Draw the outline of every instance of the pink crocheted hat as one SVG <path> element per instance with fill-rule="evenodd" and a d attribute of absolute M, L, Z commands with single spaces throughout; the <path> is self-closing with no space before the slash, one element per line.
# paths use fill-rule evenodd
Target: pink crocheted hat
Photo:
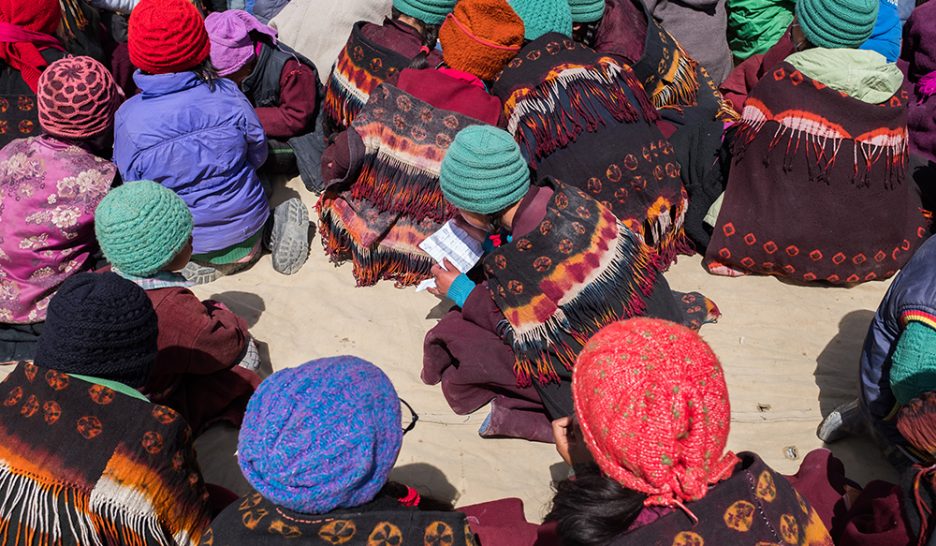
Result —
<path fill-rule="evenodd" d="M 123 93 L 116 84 L 110 72 L 98 61 L 86 56 L 73 57 L 69 56 L 58 60 L 49 65 L 39 78 L 37 92 L 39 123 L 45 131 L 54 136 L 69 138 L 90 138 L 103 132 L 112 125 L 115 113 L 123 100 Z"/>

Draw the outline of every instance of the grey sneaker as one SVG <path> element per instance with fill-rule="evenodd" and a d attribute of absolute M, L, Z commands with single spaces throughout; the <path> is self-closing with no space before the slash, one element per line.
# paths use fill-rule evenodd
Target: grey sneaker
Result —
<path fill-rule="evenodd" d="M 209 266 L 203 265 L 193 262 L 189 262 L 179 273 L 187 280 L 197 285 L 207 284 L 220 278 L 224 275 L 219 269 Z"/>
<path fill-rule="evenodd" d="M 307 208 L 299 198 L 292 198 L 277 206 L 273 213 L 273 225 L 270 235 L 270 247 L 272 252 L 273 266 L 276 271 L 282 274 L 291 275 L 299 271 L 309 257 L 309 230 L 310 222 Z"/>
<path fill-rule="evenodd" d="M 832 443 L 849 436 L 859 434 L 863 431 L 864 419 L 862 416 L 857 399 L 841 405 L 836 408 L 828 415 L 823 420 L 817 428 L 817 437 L 825 443 Z"/>

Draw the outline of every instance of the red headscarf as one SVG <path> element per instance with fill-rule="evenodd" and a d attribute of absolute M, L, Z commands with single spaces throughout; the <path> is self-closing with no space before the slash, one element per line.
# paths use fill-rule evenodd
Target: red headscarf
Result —
<path fill-rule="evenodd" d="M 0 0 L 0 59 L 21 73 L 22 78 L 32 90 L 36 92 L 39 76 L 49 63 L 40 55 L 40 48 L 53 47 L 62 49 L 53 35 L 58 27 L 61 17 L 61 10 L 58 0 Z"/>

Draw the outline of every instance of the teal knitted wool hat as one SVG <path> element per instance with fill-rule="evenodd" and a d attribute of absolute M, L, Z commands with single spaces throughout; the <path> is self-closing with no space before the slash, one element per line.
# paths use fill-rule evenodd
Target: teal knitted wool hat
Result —
<path fill-rule="evenodd" d="M 152 181 L 139 181 L 127 183 L 110 191 L 97 207 L 95 215 L 95 232 L 102 251 L 109 262 L 119 271 L 133 276 L 144 277 L 152 275 L 171 262 L 180 252 L 191 238 L 193 227 L 192 215 L 184 201 L 172 191 Z"/>
<path fill-rule="evenodd" d="M 393 0 L 393 8 L 406 15 L 413 17 L 430 25 L 441 25 L 444 21 L 447 15 L 452 12 L 457 0 Z"/>
<path fill-rule="evenodd" d="M 459 209 L 480 214 L 493 214 L 504 210 L 521 200 L 528 191 L 530 183 L 529 168 L 521 155 L 519 147 L 510 134 L 503 130 L 492 126 L 476 125 L 461 130 L 451 144 L 441 164 L 440 183 L 443 194 L 450 203 Z"/>
<path fill-rule="evenodd" d="M 795 10 L 796 19 L 804 35 L 812 45 L 825 48 L 857 48 L 871 37 L 878 16 L 879 0 L 798 0 Z"/>
<path fill-rule="evenodd" d="M 605 0 L 568 0 L 569 5 L 571 10 L 571 14 L 573 23 L 592 23 L 600 20 L 603 16 L 606 4 Z"/>
<path fill-rule="evenodd" d="M 572 15 L 568 0 L 509 0 L 510 5 L 523 21 L 525 28 L 524 38 L 531 41 L 549 33 L 556 32 L 571 37 L 572 33 Z"/>
<path fill-rule="evenodd" d="M 911 400 L 926 392 L 936 390 L 936 329 L 918 321 L 911 321 L 902 333 L 899 339 L 891 360 L 891 367 L 889 379 L 892 391 L 899 405 L 905 405 Z"/>

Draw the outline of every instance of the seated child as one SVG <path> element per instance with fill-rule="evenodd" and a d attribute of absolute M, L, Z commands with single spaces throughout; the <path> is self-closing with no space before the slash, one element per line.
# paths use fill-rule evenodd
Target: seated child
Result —
<path fill-rule="evenodd" d="M 217 419 L 224 419 L 239 427 L 248 400 L 261 379 L 254 372 L 259 366 L 259 357 L 245 321 L 219 302 L 199 300 L 188 288 L 192 284 L 177 273 L 189 260 L 192 250 L 192 217 L 184 202 L 172 191 L 152 181 L 128 182 L 109 193 L 97 207 L 95 229 L 102 251 L 116 273 L 142 287 L 151 301 L 159 321 L 158 356 L 142 392 L 154 402 L 166 405 L 182 414 L 197 434 Z"/>
<path fill-rule="evenodd" d="M 265 173 L 302 174 L 305 182 L 312 175 L 317 180 L 324 143 L 322 134 L 311 135 L 315 129 L 320 97 L 318 75 L 313 63 L 278 40 L 276 30 L 263 24 L 244 10 L 230 10 L 209 14 L 205 21 L 211 44 L 211 61 L 220 76 L 228 78 L 237 84 L 254 106 L 270 147 L 270 154 L 264 166 Z"/>
<path fill-rule="evenodd" d="M 346 44 L 339 54 L 338 58 L 325 85 L 325 95 L 323 105 L 323 127 L 326 137 L 330 138 L 348 128 L 355 117 L 365 105 L 371 93 L 382 83 L 409 66 L 414 58 L 421 55 L 430 66 L 437 66 L 441 61 L 441 56 L 435 48 L 439 27 L 454 7 L 456 0 L 394 0 L 391 17 L 386 18 L 382 25 L 360 21 L 355 24 Z"/>
<path fill-rule="evenodd" d="M 734 453 L 725 450 L 730 428 L 730 404 L 723 369 L 709 346 L 695 333 L 679 325 L 659 320 L 640 318 L 610 324 L 593 336 L 577 358 L 572 383 L 576 421 L 559 432 L 574 432 L 556 439 L 564 458 L 575 467 L 575 477 L 559 483 L 547 521 L 557 521 L 560 543 L 585 545 L 710 544 L 751 546 L 777 542 L 793 546 L 832 545 L 829 533 L 819 515 L 786 480 L 753 452 Z"/>
<path fill-rule="evenodd" d="M 683 226 L 688 200 L 681 176 L 681 167 L 673 147 L 657 125 L 659 114 L 633 71 L 613 58 L 572 40 L 572 17 L 568 0 L 512 0 L 512 4 L 524 22 L 527 42 L 503 71 L 491 91 L 503 102 L 506 128 L 519 144 L 524 158 L 539 180 L 552 177 L 584 191 L 592 198 L 600 202 L 651 246 L 666 269 L 680 251 L 689 251 Z"/>
<path fill-rule="evenodd" d="M 208 536 L 215 544 L 260 545 L 287 543 L 298 537 L 319 537 L 324 544 L 439 544 L 465 546 L 474 544 L 463 513 L 452 511 L 440 502 L 424 499 L 412 488 L 388 482 L 388 476 L 398 457 L 403 437 L 401 403 L 390 380 L 378 367 L 355 357 L 343 356 L 316 360 L 276 372 L 260 385 L 250 402 L 238 440 L 238 461 L 245 477 L 256 492 L 229 506 L 213 522 Z"/>
<path fill-rule="evenodd" d="M 0 496 L 18 500 L 3 505 L 3 526 L 6 544 L 26 546 L 44 540 L 65 545 L 112 544 L 174 544 L 195 546 L 210 523 L 206 488 L 196 463 L 190 427 L 176 411 L 152 403 L 134 389 L 144 386 L 157 355 L 157 316 L 142 289 L 112 273 L 83 273 L 67 279 L 51 302 L 35 362 L 20 362 L 0 387 Z"/>
<path fill-rule="evenodd" d="M 355 278 L 362 287 L 389 278 L 407 286 L 428 278 L 433 260 L 417 246 L 456 214 L 446 202 L 438 185 L 439 168 L 446 149 L 461 127 L 482 123 L 497 124 L 501 114 L 501 102 L 487 92 L 483 79 L 493 80 L 523 41 L 523 24 L 505 0 L 462 0 L 444 22 L 439 35 L 447 67 L 402 70 L 394 86 L 387 81 L 372 94 L 360 117 L 334 139 L 323 157 L 323 175 L 327 186 L 317 206 L 324 249 L 333 261 L 353 260 Z"/>
<path fill-rule="evenodd" d="M 516 142 L 506 131 L 488 126 L 472 126 L 461 130 L 448 150 L 441 168 L 440 185 L 447 201 L 456 208 L 463 222 L 480 232 L 496 236 L 501 243 L 483 258 L 480 285 L 450 265 L 433 267 L 437 295 L 448 296 L 459 308 L 451 311 L 426 335 L 422 378 L 428 384 L 443 383 L 443 391 L 456 413 L 470 413 L 495 398 L 490 417 L 481 427 L 483 436 L 512 435 L 548 442 L 552 437 L 548 420 L 572 414 L 571 371 L 581 346 L 604 325 L 624 318 L 646 315 L 699 326 L 718 311 L 700 295 L 673 295 L 649 246 L 601 203 L 577 189 L 548 178 L 539 186 L 532 185 L 529 171 Z"/>
<path fill-rule="evenodd" d="M 94 209 L 110 188 L 117 174 L 116 166 L 104 158 L 109 156 L 114 114 L 123 99 L 109 72 L 99 63 L 88 57 L 69 57 L 53 62 L 38 80 L 38 118 L 45 135 L 12 141 L 0 151 L 0 284 L 0 361 L 33 358 L 50 298 L 69 276 L 94 268 L 97 246 L 93 231 Z"/>
<path fill-rule="evenodd" d="M 250 266 L 260 255 L 264 232 L 271 210 L 257 171 L 267 158 L 267 146 L 262 127 L 252 106 L 232 81 L 218 78 L 209 60 L 210 43 L 201 13 L 187 0 L 142 0 L 131 12 L 128 43 L 131 61 L 139 68 L 133 78 L 142 92 L 129 99 L 116 114 L 114 159 L 124 180 L 153 180 L 173 190 L 188 204 L 194 219 L 194 255 L 182 275 L 197 282 L 207 282 Z M 308 212 L 297 197 L 276 208 L 270 238 L 274 269 L 286 275 L 299 271 L 308 256 Z"/>

